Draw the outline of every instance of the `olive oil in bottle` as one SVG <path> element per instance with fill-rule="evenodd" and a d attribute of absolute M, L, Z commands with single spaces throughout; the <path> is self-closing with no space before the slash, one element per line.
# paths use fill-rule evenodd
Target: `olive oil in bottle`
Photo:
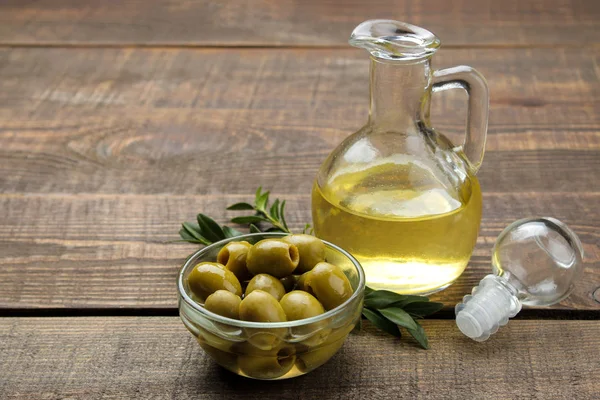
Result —
<path fill-rule="evenodd" d="M 476 174 L 483 160 L 487 130 L 489 95 L 484 77 L 470 66 L 460 66 L 439 70 L 432 69 L 432 57 L 441 43 L 436 36 L 425 29 L 399 21 L 385 20 L 370 20 L 357 25 L 348 42 L 353 46 L 367 50 L 370 55 L 370 99 L 368 120 L 360 129 L 346 137 L 328 156 L 319 169 L 313 189 L 312 200 L 313 222 L 317 236 L 348 250 L 360 261 L 365 271 L 367 284 L 374 289 L 386 289 L 406 294 L 430 293 L 447 287 L 463 272 L 473 251 L 481 218 L 481 193 Z M 430 120 L 430 106 L 433 94 L 452 89 L 466 89 L 469 98 L 464 143 L 454 143 L 433 127 Z"/>
<path fill-rule="evenodd" d="M 481 194 L 477 177 L 469 175 L 458 189 L 452 189 L 452 185 L 445 185 L 427 169 L 419 167 L 419 162 L 403 163 L 384 163 L 359 170 L 339 173 L 322 188 L 315 182 L 312 195 L 313 209 L 313 220 L 317 236 L 340 246 L 352 253 L 361 263 L 365 271 L 368 285 L 375 289 L 386 289 L 401 293 L 429 293 L 445 288 L 461 274 L 467 265 L 476 241 L 481 215 Z"/>

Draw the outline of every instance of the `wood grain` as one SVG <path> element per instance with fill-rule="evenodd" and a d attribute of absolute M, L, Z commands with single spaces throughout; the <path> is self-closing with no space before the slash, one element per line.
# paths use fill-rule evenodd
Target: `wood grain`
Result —
<path fill-rule="evenodd" d="M 365 399 L 386 398 L 418 399 L 433 398 L 456 399 L 475 398 L 594 399 L 599 391 L 598 359 L 600 355 L 599 321 L 512 321 L 487 342 L 478 344 L 463 337 L 452 321 L 426 320 L 423 325 L 429 336 L 431 349 L 427 351 L 417 348 L 411 339 L 398 340 L 379 332 L 366 322 L 362 332 L 351 335 L 342 348 L 327 364 L 303 377 L 277 382 L 262 382 L 239 377 L 218 367 L 206 356 L 177 317 L 157 318 L 18 318 L 0 319 L 0 352 L 3 361 L 0 365 L 0 391 L 4 399 L 57 398 L 86 399 L 123 398 L 160 398 L 197 399 L 238 398 L 250 399 L 281 398 Z"/>
<path fill-rule="evenodd" d="M 596 399 L 599 393 L 600 321 L 552 320 L 543 318 L 597 318 L 600 311 L 600 72 L 598 65 L 600 2 L 592 0 L 464 0 L 284 1 L 132 0 L 7 0 L 0 2 L 0 315 L 97 315 L 90 318 L 0 318 L 0 399 L 206 398 L 463 399 L 467 398 Z M 439 318 L 449 318 L 453 305 L 490 270 L 490 253 L 495 238 L 510 221 L 530 215 L 549 215 L 563 220 L 579 234 L 586 252 L 585 271 L 569 299 L 547 309 L 528 310 L 481 345 L 464 338 L 451 320 L 424 320 L 432 350 L 419 350 L 411 339 L 396 340 L 375 330 L 368 322 L 328 364 L 307 376 L 287 381 L 266 383 L 241 378 L 222 370 L 206 357 L 177 317 L 148 317 L 176 314 L 177 295 L 174 283 L 179 266 L 196 245 L 166 243 L 177 238 L 179 223 L 202 211 L 223 223 L 236 214 L 224 211 L 225 205 L 244 200 L 261 183 L 288 200 L 289 224 L 296 230 L 310 219 L 309 190 L 317 168 L 333 147 L 367 120 L 368 62 L 365 53 L 347 48 L 346 40 L 355 25 L 367 18 L 395 18 L 424 26 L 438 34 L 445 46 L 435 57 L 435 68 L 464 64 L 474 66 L 487 77 L 492 95 L 487 154 L 479 176 L 484 193 L 482 231 L 468 269 L 453 286 L 432 297 L 447 304 Z M 433 124 L 458 143 L 462 140 L 466 101 L 462 93 L 450 92 L 433 98 Z M 102 317 L 98 315 L 147 315 L 143 317 Z"/>
<path fill-rule="evenodd" d="M 165 242 L 176 239 L 180 222 L 194 219 L 196 213 L 201 211 L 216 218 L 222 224 L 236 213 L 224 211 L 226 206 L 236 202 L 250 200 L 247 195 L 216 194 L 212 195 L 106 195 L 94 194 L 72 195 L 0 195 L 0 275 L 0 307 L 15 309 L 58 308 L 156 308 L 173 309 L 177 307 L 176 277 L 180 265 L 197 246 L 189 244 L 170 244 Z M 455 284 L 434 297 L 450 309 L 490 271 L 491 248 L 500 231 L 513 220 L 534 215 L 551 215 L 569 224 L 580 235 L 586 255 L 585 273 L 568 299 L 550 309 L 600 310 L 600 304 L 592 295 L 600 286 L 600 214 L 596 206 L 600 201 L 600 193 L 484 193 L 483 220 L 477 246 L 468 268 Z M 286 193 L 274 193 L 288 200 L 288 221 L 293 230 L 300 230 L 310 218 L 310 199 L 308 195 L 290 195 Z"/>
<path fill-rule="evenodd" d="M 273 190 L 284 193 L 306 193 L 320 163 L 341 140 L 364 123 L 367 117 L 368 65 L 365 55 L 358 51 L 292 50 L 211 50 L 15 49 L 0 51 L 0 175 L 0 187 L 4 193 L 160 193 L 187 194 L 248 193 L 268 180 Z M 467 50 L 440 52 L 438 65 L 471 64 L 488 76 L 492 97 L 488 151 L 479 177 L 485 190 L 497 192 L 560 191 L 576 192 L 597 191 L 600 175 L 600 93 L 595 58 L 587 50 Z M 465 103 L 458 92 L 434 98 L 434 125 L 458 140 L 464 127 Z M 254 171 L 251 180 L 245 174 L 234 174 L 230 171 Z"/>
<path fill-rule="evenodd" d="M 295 228 L 310 220 L 308 193 L 316 170 L 325 157 L 345 136 L 366 121 L 368 60 L 360 51 L 291 50 L 130 50 L 108 49 L 13 49 L 0 51 L 0 206 L 0 306 L 11 308 L 174 308 L 177 300 L 173 284 L 179 264 L 195 246 L 163 244 L 175 238 L 180 222 L 193 219 L 200 210 L 225 223 L 224 206 L 245 198 L 260 185 L 268 185 L 277 195 L 289 199 L 289 218 Z M 452 50 L 439 53 L 439 65 L 472 64 L 488 77 L 493 97 L 487 155 L 479 175 L 485 195 L 482 234 L 470 267 L 460 281 L 438 296 L 451 307 L 489 270 L 490 249 L 496 236 L 511 220 L 532 215 L 551 215 L 566 221 L 582 236 L 588 256 L 587 273 L 575 293 L 558 308 L 599 309 L 591 293 L 600 286 L 597 206 L 600 176 L 600 97 L 595 57 L 583 50 Z M 464 99 L 453 93 L 435 98 L 436 126 L 457 136 L 463 128 Z"/>
<path fill-rule="evenodd" d="M 364 20 L 372 18 L 399 19 L 431 29 L 448 45 L 582 45 L 600 42 L 597 24 L 600 14 L 600 6 L 596 0 L 544 0 L 530 1 L 508 0 L 499 2 L 491 0 L 466 0 L 459 2 L 436 0 L 411 1 L 407 0 L 345 1 L 324 2 L 317 0 L 250 1 L 238 0 L 221 2 L 181 0 L 153 0 L 142 3 L 133 0 L 115 1 L 89 0 L 84 3 L 77 0 L 40 0 L 33 2 L 18 0 L 8 0 L 0 3 L 0 43 L 41 45 L 50 44 L 169 45 L 270 46 L 300 45 L 319 46 L 344 45 L 354 27 Z"/>

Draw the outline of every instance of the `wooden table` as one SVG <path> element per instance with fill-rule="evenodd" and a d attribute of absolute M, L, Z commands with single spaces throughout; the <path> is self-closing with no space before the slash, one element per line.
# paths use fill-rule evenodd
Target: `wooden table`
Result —
<path fill-rule="evenodd" d="M 537 398 L 599 399 L 600 395 L 600 2 L 595 0 L 333 1 L 302 0 L 228 1 L 153 0 L 149 1 L 3 0 L 0 11 L 0 399 L 191 398 L 325 398 L 348 399 L 393 398 Z M 433 61 L 438 68 L 461 64 L 473 65 L 487 77 L 492 97 L 486 158 L 479 175 L 484 194 L 483 222 L 478 242 L 468 270 L 452 287 L 433 297 L 448 306 L 425 324 L 432 349 L 420 351 L 410 339 L 397 340 L 380 333 L 367 323 L 329 363 L 303 378 L 267 383 L 236 377 L 209 362 L 177 316 L 175 278 L 182 261 L 197 246 L 165 243 L 176 238 L 179 224 L 201 211 L 224 223 L 233 215 L 223 210 L 231 202 L 247 200 L 259 184 L 288 200 L 289 221 L 295 230 L 310 220 L 310 186 L 318 165 L 339 142 L 367 120 L 368 79 L 366 54 L 345 44 L 353 26 L 367 18 L 393 18 L 428 27 L 443 39 L 443 48 Z M 464 338 L 454 325 L 452 308 L 490 269 L 490 250 L 497 235 L 511 220 L 532 215 L 549 215 L 563 220 L 579 234 L 586 252 L 585 273 L 571 297 L 548 309 L 529 309 L 481 345 Z M 434 98 L 434 126 L 457 138 L 464 128 L 465 98 L 456 93 Z"/>

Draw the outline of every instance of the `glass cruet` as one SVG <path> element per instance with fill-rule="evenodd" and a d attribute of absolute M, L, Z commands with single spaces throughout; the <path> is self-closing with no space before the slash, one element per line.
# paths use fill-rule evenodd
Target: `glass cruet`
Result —
<path fill-rule="evenodd" d="M 389 20 L 369 20 L 356 27 L 349 41 L 351 45 L 368 50 L 370 54 L 370 109 L 368 123 L 345 139 L 328 157 L 319 169 L 313 188 L 312 211 L 316 236 L 340 245 L 358 258 L 366 272 L 367 284 L 374 289 L 387 289 L 402 293 L 430 293 L 447 287 L 464 271 L 475 245 L 481 218 L 481 191 L 475 175 L 481 164 L 486 140 L 489 98 L 485 78 L 471 67 L 461 66 L 434 71 L 431 66 L 431 58 L 440 45 L 439 39 L 429 31 L 406 23 Z M 430 125 L 430 102 L 432 93 L 449 89 L 464 89 L 468 95 L 467 125 L 464 142 L 457 146 Z"/>

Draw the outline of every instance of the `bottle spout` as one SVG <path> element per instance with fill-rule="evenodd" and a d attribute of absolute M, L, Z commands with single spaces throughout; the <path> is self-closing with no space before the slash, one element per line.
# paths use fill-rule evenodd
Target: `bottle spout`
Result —
<path fill-rule="evenodd" d="M 390 20 L 368 20 L 357 26 L 352 33 L 348 43 L 354 47 L 363 48 L 369 51 L 373 57 L 388 60 L 415 60 L 432 56 L 440 45 L 440 41 L 432 32 L 414 25 L 398 21 Z"/>

